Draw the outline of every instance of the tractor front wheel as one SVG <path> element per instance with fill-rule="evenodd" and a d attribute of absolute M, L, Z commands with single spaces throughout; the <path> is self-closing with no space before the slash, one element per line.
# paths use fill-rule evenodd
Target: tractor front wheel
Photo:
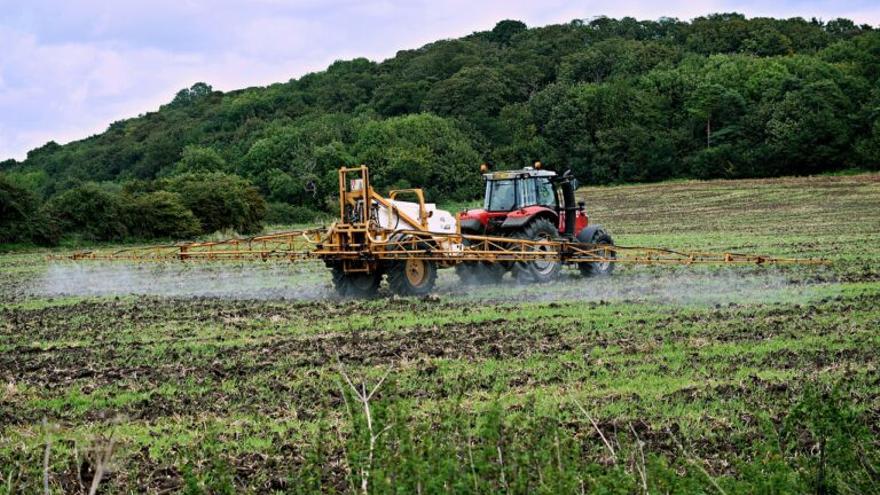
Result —
<path fill-rule="evenodd" d="M 388 270 L 388 280 L 391 291 L 395 294 L 402 296 L 421 296 L 429 294 L 433 288 L 436 280 L 437 272 L 436 264 L 432 261 L 418 258 L 410 258 L 405 260 L 395 262 Z"/>
<path fill-rule="evenodd" d="M 539 260 L 515 262 L 513 269 L 514 275 L 518 281 L 525 282 L 546 283 L 556 279 L 561 269 L 561 262 L 554 259 L 539 259 Z M 550 221 L 544 218 L 533 219 L 515 238 L 536 241 L 553 241 L 559 238 L 558 230 Z M 534 245 L 529 248 L 534 251 L 554 251 L 556 247 Z"/>

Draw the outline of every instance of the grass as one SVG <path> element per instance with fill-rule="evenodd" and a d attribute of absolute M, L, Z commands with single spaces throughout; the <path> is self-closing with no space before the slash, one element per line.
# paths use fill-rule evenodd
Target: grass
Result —
<path fill-rule="evenodd" d="M 570 273 L 556 286 L 459 287 L 449 270 L 441 278 L 438 301 L 386 298 L 370 301 L 342 301 L 329 297 L 328 278 L 321 266 L 297 267 L 291 277 L 285 265 L 162 266 L 76 265 L 48 266 L 40 253 L 6 253 L 0 262 L 0 493 L 41 491 L 46 440 L 53 439 L 47 478 L 54 493 L 84 492 L 112 435 L 112 463 L 101 484 L 104 492 L 268 493 L 359 492 L 366 476 L 369 492 L 485 492 L 730 493 L 877 492 L 880 481 L 880 382 L 878 376 L 880 335 L 880 175 L 862 175 L 790 179 L 675 183 L 581 189 L 591 219 L 607 226 L 620 244 L 828 258 L 832 266 L 736 267 L 621 267 L 611 280 L 584 280 Z M 344 377 L 371 387 L 388 375 L 371 400 L 370 419 L 379 435 L 370 461 L 370 436 L 364 408 Z"/>

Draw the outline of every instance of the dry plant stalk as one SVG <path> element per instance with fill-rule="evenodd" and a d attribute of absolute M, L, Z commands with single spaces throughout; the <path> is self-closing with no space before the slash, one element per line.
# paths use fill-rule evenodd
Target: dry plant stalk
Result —
<path fill-rule="evenodd" d="M 101 481 L 104 475 L 107 471 L 113 455 L 115 447 L 115 441 L 112 431 L 106 442 L 98 450 L 97 448 L 95 463 L 95 470 L 89 490 L 89 495 L 95 495 L 99 487 Z"/>
<path fill-rule="evenodd" d="M 49 482 L 50 471 L 49 468 L 49 463 L 51 452 L 52 439 L 51 436 L 48 423 L 45 416 L 42 421 L 43 430 L 45 438 L 45 446 L 43 460 L 43 486 L 45 495 L 50 495 Z"/>
<path fill-rule="evenodd" d="M 375 450 L 379 437 L 390 429 L 391 425 L 385 427 L 377 432 L 374 426 L 370 401 L 389 375 L 393 367 L 393 364 L 389 366 L 385 373 L 374 387 L 368 393 L 366 383 L 361 383 L 360 388 L 357 387 L 346 372 L 342 363 L 338 361 L 339 372 L 355 396 L 362 405 L 369 435 L 369 445 L 367 463 L 360 468 L 361 480 L 361 492 L 365 495 L 369 493 L 369 480 L 373 462 Z"/>
<path fill-rule="evenodd" d="M 616 464 L 617 461 L 617 455 L 614 449 L 601 430 L 598 425 L 592 417 L 583 406 L 576 398 L 572 398 L 573 401 L 579 409 L 587 418 L 591 423 L 599 435 L 601 439 L 611 455 L 612 459 Z"/>
<path fill-rule="evenodd" d="M 643 443 L 638 436 L 638 435 L 631 423 L 629 423 L 629 427 L 636 441 L 636 444 L 638 448 L 638 456 L 636 459 L 635 467 L 640 477 L 643 494 L 648 495 L 647 476 L 647 472 L 645 458 L 643 448 Z"/>

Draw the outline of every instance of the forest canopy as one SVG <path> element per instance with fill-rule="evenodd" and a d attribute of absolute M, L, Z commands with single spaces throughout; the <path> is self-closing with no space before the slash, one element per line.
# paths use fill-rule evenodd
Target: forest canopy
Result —
<path fill-rule="evenodd" d="M 222 93 L 202 81 L 178 92 L 171 102 L 145 115 L 112 123 L 104 133 L 64 145 L 50 142 L 29 152 L 25 161 L 0 160 L 0 236 L 3 242 L 53 242 L 66 233 L 99 239 L 159 237 L 181 238 L 220 229 L 254 232 L 267 217 L 274 222 L 307 222 L 334 203 L 337 167 L 360 163 L 370 164 L 377 187 L 425 187 L 430 201 L 468 200 L 480 195 L 479 163 L 488 162 L 499 168 L 517 168 L 539 160 L 561 170 L 570 168 L 584 184 L 656 181 L 674 178 L 732 178 L 814 174 L 846 168 L 880 169 L 880 31 L 845 20 L 751 18 L 728 12 L 684 21 L 667 18 L 651 21 L 605 18 L 532 28 L 516 20 L 502 20 L 493 29 L 400 52 L 380 64 L 363 58 L 332 63 L 326 70 L 277 84 Z"/>

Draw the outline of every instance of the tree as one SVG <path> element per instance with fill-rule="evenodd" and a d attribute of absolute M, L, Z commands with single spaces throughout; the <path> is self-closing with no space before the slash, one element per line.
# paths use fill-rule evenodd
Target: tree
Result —
<path fill-rule="evenodd" d="M 592 45 L 585 50 L 579 51 L 564 58 L 561 62 L 559 76 L 561 80 L 572 83 L 583 82 L 590 82 L 599 83 L 611 77 L 629 77 L 645 73 L 661 63 L 674 61 L 678 56 L 675 50 L 665 45 L 659 43 L 620 39 L 615 38 L 601 41 Z"/>
<path fill-rule="evenodd" d="M 765 26 L 756 31 L 752 32 L 748 39 L 743 42 L 743 50 L 749 53 L 760 56 L 788 55 L 793 52 L 791 39 L 777 30 L 769 26 Z"/>
<path fill-rule="evenodd" d="M 377 87 L 373 97 L 373 103 L 379 113 L 384 116 L 393 116 L 419 112 L 418 111 L 431 85 L 426 81 L 389 81 Z"/>
<path fill-rule="evenodd" d="M 851 20 L 843 18 L 837 18 L 827 22 L 824 27 L 826 32 L 838 37 L 850 37 L 860 33 L 861 29 L 855 25 L 855 23 Z"/>
<path fill-rule="evenodd" d="M 367 123 L 360 131 L 354 150 L 358 162 L 370 164 L 373 183 L 378 187 L 393 187 L 398 188 L 421 187 L 425 188 L 429 198 L 462 200 L 474 197 L 480 189 L 478 169 L 480 158 L 465 135 L 450 120 L 427 114 L 420 114 Z"/>
<path fill-rule="evenodd" d="M 745 101 L 738 92 L 717 84 L 703 84 L 698 87 L 687 103 L 687 111 L 705 123 L 706 148 L 712 147 L 713 125 L 718 131 L 716 137 L 733 131 L 733 121 L 745 106 Z"/>
<path fill-rule="evenodd" d="M 789 92 L 775 109 L 771 118 L 767 123 L 768 143 L 778 163 L 783 164 L 783 169 L 790 173 L 805 174 L 814 173 L 831 163 L 841 163 L 847 154 L 847 147 L 850 141 L 849 126 L 845 116 L 845 110 L 849 105 L 846 96 L 837 85 L 830 81 L 820 81 L 808 84 L 801 90 Z"/>
<path fill-rule="evenodd" d="M 184 88 L 177 93 L 169 106 L 174 107 L 181 107 L 190 105 L 199 100 L 211 94 L 213 90 L 211 86 L 203 82 L 197 82 L 189 88 Z"/>
<path fill-rule="evenodd" d="M 436 83 L 426 97 L 423 104 L 424 109 L 442 116 L 459 116 L 472 123 L 489 138 L 497 138 L 497 117 L 502 109 L 510 100 L 509 82 L 500 71 L 485 67 L 469 67 L 461 70 L 447 80 Z"/>
<path fill-rule="evenodd" d="M 206 147 L 190 145 L 185 147 L 181 155 L 181 159 L 175 164 L 172 173 L 176 175 L 188 173 L 217 172 L 227 170 L 227 164 L 217 151 L 210 147 Z"/>
<path fill-rule="evenodd" d="M 719 53 L 724 54 L 738 52 L 749 35 L 749 24 L 744 15 L 737 13 L 722 13 L 697 18 L 692 21 L 687 39 L 687 47 L 696 52 L 704 54 Z"/>
<path fill-rule="evenodd" d="M 488 37 L 489 41 L 503 45 L 508 45 L 511 41 L 513 37 L 522 32 L 526 31 L 527 27 L 525 23 L 517 20 L 502 20 L 495 25 Z"/>

